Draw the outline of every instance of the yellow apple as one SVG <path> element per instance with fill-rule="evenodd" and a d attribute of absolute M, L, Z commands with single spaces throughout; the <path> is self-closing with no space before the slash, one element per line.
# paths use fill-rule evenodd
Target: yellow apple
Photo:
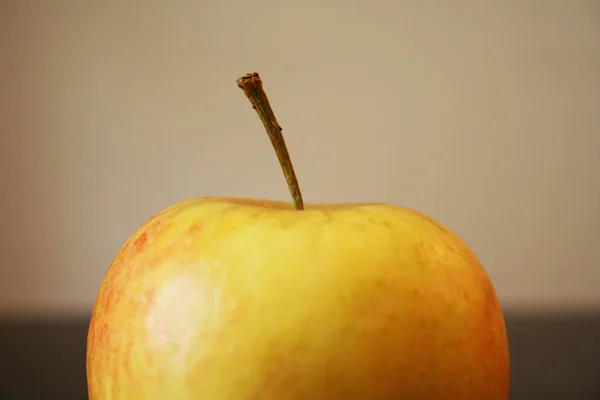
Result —
<path fill-rule="evenodd" d="M 240 78 L 239 83 L 261 117 L 277 151 L 294 199 L 293 204 L 259 199 L 205 197 L 183 201 L 155 215 L 129 238 L 111 265 L 100 288 L 90 323 L 87 350 L 88 389 L 90 400 L 193 400 L 508 400 L 509 391 L 509 350 L 502 311 L 491 281 L 477 258 L 462 240 L 438 222 L 415 210 L 387 204 L 332 204 L 304 206 L 279 127 L 271 111 L 257 73 Z"/>

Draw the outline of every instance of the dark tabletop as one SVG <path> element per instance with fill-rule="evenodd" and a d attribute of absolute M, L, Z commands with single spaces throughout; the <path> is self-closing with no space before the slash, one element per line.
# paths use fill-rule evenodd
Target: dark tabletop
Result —
<path fill-rule="evenodd" d="M 557 399 L 572 400 L 600 400 L 600 313 L 593 315 L 563 315 L 549 316 L 506 314 L 511 354 L 511 400 Z M 85 347 L 89 316 L 79 318 L 63 319 L 0 319 L 0 400 L 40 399 L 82 400 L 87 399 L 85 369 Z"/>

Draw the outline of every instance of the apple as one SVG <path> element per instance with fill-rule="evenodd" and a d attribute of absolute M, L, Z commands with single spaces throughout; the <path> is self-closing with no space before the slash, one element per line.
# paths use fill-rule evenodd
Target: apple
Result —
<path fill-rule="evenodd" d="M 235 400 L 453 400 L 507 400 L 509 395 L 509 349 L 502 309 L 489 276 L 469 247 L 446 227 L 416 210 L 388 204 L 304 204 L 284 140 L 257 73 L 250 73 L 237 80 L 265 126 L 279 158 L 293 199 L 293 203 L 245 198 L 203 197 L 177 203 L 153 216 L 128 239 L 111 264 L 99 289 L 89 328 L 86 359 L 89 399 L 94 400 L 172 399 Z"/>

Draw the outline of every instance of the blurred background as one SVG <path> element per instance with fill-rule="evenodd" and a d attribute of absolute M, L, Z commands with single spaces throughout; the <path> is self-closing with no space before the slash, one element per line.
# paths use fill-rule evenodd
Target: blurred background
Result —
<path fill-rule="evenodd" d="M 246 72 L 259 71 L 284 132 L 307 202 L 381 201 L 414 207 L 438 219 L 465 239 L 488 270 L 506 313 L 512 357 L 512 399 L 600 399 L 600 19 L 600 1 L 488 1 L 248 1 L 27 1 L 5 0 L 0 3 L 0 146 L 1 156 L 0 323 L 0 399 L 87 399 L 85 376 L 85 342 L 91 309 L 106 269 L 128 236 L 153 213 L 182 199 L 206 195 L 252 196 L 288 200 L 288 191 L 266 133 L 234 80 Z"/>

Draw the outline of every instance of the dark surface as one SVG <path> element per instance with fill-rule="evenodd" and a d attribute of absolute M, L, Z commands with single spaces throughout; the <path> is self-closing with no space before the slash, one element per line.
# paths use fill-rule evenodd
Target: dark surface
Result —
<path fill-rule="evenodd" d="M 511 400 L 557 399 L 574 400 L 600 400 L 600 314 L 584 316 L 531 316 L 507 314 L 507 323 L 511 353 Z M 0 320 L 0 400 L 40 399 L 87 400 L 85 369 L 85 351 L 88 317 L 78 319 L 30 320 Z"/>

